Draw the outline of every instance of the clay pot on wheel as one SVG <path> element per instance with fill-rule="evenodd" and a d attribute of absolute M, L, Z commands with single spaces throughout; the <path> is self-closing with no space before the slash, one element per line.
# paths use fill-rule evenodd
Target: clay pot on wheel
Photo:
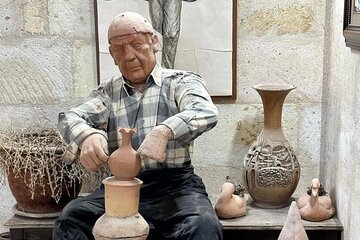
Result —
<path fill-rule="evenodd" d="M 136 130 L 129 128 L 120 128 L 118 129 L 122 136 L 122 139 L 118 149 L 111 154 L 108 162 L 111 172 L 114 176 L 104 179 L 103 183 L 105 187 L 105 212 L 96 222 L 93 228 L 93 235 L 96 240 L 106 240 L 119 239 L 134 240 L 145 240 L 149 233 L 149 226 L 143 217 L 138 213 L 140 192 L 140 188 L 142 181 L 134 177 L 139 173 L 141 164 L 140 159 L 137 155 L 131 144 L 131 139 Z"/>
<path fill-rule="evenodd" d="M 131 141 L 132 135 L 137 131 L 132 128 L 118 128 L 118 131 L 122 134 L 122 139 L 119 145 L 119 148 L 112 153 L 109 158 L 108 163 L 110 169 L 112 174 L 114 175 L 116 179 L 121 180 L 133 180 L 134 178 L 139 172 L 141 166 L 141 162 L 140 157 L 136 155 L 136 151 L 132 147 Z"/>

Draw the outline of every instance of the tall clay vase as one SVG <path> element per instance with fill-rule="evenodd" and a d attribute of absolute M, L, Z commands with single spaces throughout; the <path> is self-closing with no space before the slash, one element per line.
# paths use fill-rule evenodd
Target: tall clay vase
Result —
<path fill-rule="evenodd" d="M 105 212 L 96 222 L 93 228 L 93 235 L 96 240 L 118 240 L 122 239 L 131 240 L 145 240 L 149 233 L 149 225 L 142 216 L 138 213 L 140 189 L 142 181 L 134 177 L 138 174 L 140 167 L 140 159 L 131 145 L 131 137 L 136 131 L 135 129 L 127 128 L 119 128 L 119 130 L 122 135 L 122 140 L 118 149 L 111 154 L 108 163 L 111 171 L 114 176 L 104 179 L 103 183 L 105 186 Z"/>
<path fill-rule="evenodd" d="M 255 205 L 262 208 L 282 208 L 289 204 L 289 200 L 296 188 L 300 177 L 300 168 L 299 163 L 292 149 L 284 135 L 281 125 L 281 119 L 283 103 L 288 93 L 296 87 L 289 85 L 264 84 L 252 87 L 261 95 L 264 111 L 264 127 L 257 139 L 252 145 L 244 159 L 245 179 L 248 191 L 253 200 Z"/>

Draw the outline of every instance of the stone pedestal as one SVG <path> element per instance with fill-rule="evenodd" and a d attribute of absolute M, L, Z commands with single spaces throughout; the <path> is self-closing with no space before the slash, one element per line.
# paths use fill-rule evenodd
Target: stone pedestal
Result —
<path fill-rule="evenodd" d="M 130 181 L 121 181 L 114 178 L 116 177 L 108 177 L 103 182 L 105 186 L 105 213 L 97 221 L 93 229 L 93 234 L 96 240 L 118 240 L 122 239 L 131 240 L 145 240 L 149 233 L 149 226 L 142 216 L 138 212 L 140 188 L 142 181 L 136 178 Z"/>

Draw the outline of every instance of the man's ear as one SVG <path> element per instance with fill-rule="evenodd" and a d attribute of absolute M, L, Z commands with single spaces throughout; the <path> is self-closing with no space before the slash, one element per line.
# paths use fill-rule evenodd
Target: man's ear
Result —
<path fill-rule="evenodd" d="M 154 34 L 151 36 L 152 44 L 154 47 L 154 51 L 155 53 L 161 50 L 160 42 L 157 35 L 155 34 Z"/>
<path fill-rule="evenodd" d="M 109 52 L 112 57 L 114 61 L 114 64 L 117 65 L 117 64 L 112 51 L 111 44 L 109 47 Z"/>

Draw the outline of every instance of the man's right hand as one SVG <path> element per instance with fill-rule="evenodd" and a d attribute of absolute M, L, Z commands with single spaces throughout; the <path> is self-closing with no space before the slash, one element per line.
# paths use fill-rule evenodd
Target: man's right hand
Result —
<path fill-rule="evenodd" d="M 103 135 L 99 134 L 92 134 L 85 138 L 83 141 L 80 145 L 80 161 L 86 170 L 91 171 L 95 171 L 101 167 L 104 163 L 106 163 L 109 157 L 108 154 L 108 146 L 107 141 Z"/>

